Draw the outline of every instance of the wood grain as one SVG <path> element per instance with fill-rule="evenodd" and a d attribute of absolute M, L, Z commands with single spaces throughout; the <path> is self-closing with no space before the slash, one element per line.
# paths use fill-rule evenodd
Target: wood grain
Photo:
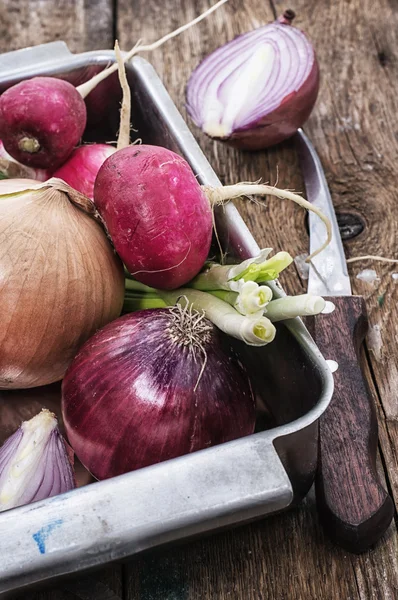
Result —
<path fill-rule="evenodd" d="M 111 567 L 99 575 L 47 591 L 23 595 L 23 600 L 104 600 L 112 595 L 130 600 L 388 600 L 398 598 L 398 536 L 394 522 L 376 549 L 358 557 L 346 553 L 326 539 L 317 519 L 314 497 L 312 492 L 295 511 L 175 548 L 158 551 L 131 562 L 125 569 L 123 581 L 120 568 Z M 323 75 L 319 100 L 306 128 L 322 159 L 337 210 L 360 215 L 365 224 L 364 232 L 344 245 L 349 256 L 370 253 L 392 255 L 397 252 L 396 170 L 398 150 L 398 130 L 396 123 L 398 92 L 398 5 L 387 0 L 375 3 L 370 0 L 296 0 L 291 6 L 298 14 L 296 24 L 304 28 L 315 44 Z M 74 51 L 113 47 L 114 30 L 124 50 L 130 47 L 140 38 L 151 41 L 197 15 L 212 3 L 208 0 L 99 0 L 95 2 L 88 0 L 1 0 L 0 51 L 4 51 L 63 38 Z M 206 138 L 187 119 L 184 106 L 184 88 L 191 71 L 205 55 L 237 34 L 266 23 L 287 7 L 285 1 L 231 0 L 212 17 L 148 56 L 223 182 L 263 179 L 299 191 L 304 190 L 292 144 L 286 143 L 265 153 L 241 153 Z M 387 482 L 398 504 L 397 308 L 398 286 L 391 278 L 392 266 L 354 263 L 350 268 L 354 289 L 366 298 L 371 327 L 380 325 L 381 349 L 372 338 L 362 358 L 365 373 L 377 405 L 380 441 L 378 472 L 387 476 Z M 294 256 L 308 251 L 308 240 L 304 227 L 304 213 L 296 205 L 272 199 L 263 208 L 241 202 L 239 208 L 260 245 L 289 250 Z M 289 292 L 301 292 L 306 284 L 291 267 L 281 281 Z M 373 287 L 354 278 L 361 269 L 374 265 L 381 281 Z M 384 304 L 377 299 L 384 294 Z"/>
<path fill-rule="evenodd" d="M 335 390 L 331 403 L 320 419 L 319 459 L 316 480 L 316 492 L 321 520 L 331 539 L 349 551 L 360 552 L 367 550 L 379 540 L 390 525 L 393 515 L 393 503 L 386 490 L 381 484 L 376 471 L 376 461 L 378 434 L 377 416 L 372 396 L 358 362 L 360 349 L 368 328 L 365 302 L 362 297 L 356 296 L 328 298 L 335 306 L 333 313 L 312 318 L 311 332 L 321 352 L 329 359 L 336 361 L 338 368 L 334 375 Z"/>
<path fill-rule="evenodd" d="M 0 48 L 1 52 L 9 51 L 25 47 L 58 40 L 67 41 L 70 51 L 77 52 L 113 47 L 113 0 L 59 0 L 55 2 L 51 0 L 0 0 Z"/>
<path fill-rule="evenodd" d="M 377 12 L 372 2 L 312 2 L 300 0 L 295 5 L 298 15 L 297 23 L 309 32 L 317 50 L 323 77 L 317 106 L 306 128 L 323 162 L 337 212 L 358 214 L 365 223 L 365 229 L 361 235 L 345 243 L 346 255 L 352 257 L 367 254 L 378 254 L 397 258 L 398 233 L 396 204 L 398 195 L 394 181 L 398 151 L 398 129 L 395 125 L 397 99 L 394 78 L 398 73 L 398 11 L 396 6 L 386 0 L 379 2 Z M 389 323 L 396 322 L 398 311 L 396 301 L 397 288 L 392 276 L 393 266 L 381 263 L 360 262 L 350 266 L 354 292 L 366 296 L 371 327 L 381 326 L 382 350 L 380 355 L 370 355 L 387 419 L 393 421 L 398 419 L 397 387 L 398 373 L 396 361 L 387 359 L 396 356 L 396 337 L 387 333 Z M 373 267 L 381 280 L 374 287 L 355 278 L 361 269 Z M 384 303 L 382 308 L 377 300 L 384 295 Z M 276 5 L 282 7 L 283 3 L 278 1 Z"/>

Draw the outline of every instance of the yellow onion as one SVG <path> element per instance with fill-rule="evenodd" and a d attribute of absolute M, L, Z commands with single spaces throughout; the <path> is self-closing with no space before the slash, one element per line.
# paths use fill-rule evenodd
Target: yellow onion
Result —
<path fill-rule="evenodd" d="M 53 178 L 44 183 L 25 179 L 4 180 L 0 182 L 0 389 L 28 388 L 49 384 L 62 378 L 69 364 L 80 347 L 96 330 L 120 315 L 124 292 L 124 280 L 122 264 L 111 246 L 101 225 L 97 220 L 95 208 L 91 201 L 59 179 Z"/>

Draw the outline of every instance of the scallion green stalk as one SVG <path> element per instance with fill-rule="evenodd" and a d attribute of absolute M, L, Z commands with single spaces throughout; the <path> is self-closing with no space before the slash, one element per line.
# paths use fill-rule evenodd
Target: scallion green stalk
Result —
<path fill-rule="evenodd" d="M 292 296 L 288 296 L 273 300 L 267 304 L 265 311 L 266 316 L 273 322 L 289 319 L 301 316 L 309 316 L 319 314 L 325 308 L 326 302 L 322 297 L 309 294 L 302 294 L 304 295 Z"/>
<path fill-rule="evenodd" d="M 168 305 L 181 304 L 183 307 L 186 302 L 192 305 L 194 309 L 204 312 L 207 318 L 213 322 L 217 327 L 229 335 L 245 342 L 246 344 L 256 346 L 263 346 L 273 341 L 276 331 L 274 326 L 269 319 L 263 316 L 257 317 L 249 317 L 239 314 L 231 305 L 212 295 L 201 291 L 188 288 L 181 288 L 177 290 L 158 290 L 159 295 Z"/>
<path fill-rule="evenodd" d="M 168 305 L 159 297 L 149 297 L 145 294 L 137 294 L 135 295 L 127 296 L 126 295 L 124 299 L 123 310 L 124 313 L 147 309 L 162 308 L 166 307 Z"/>
<path fill-rule="evenodd" d="M 135 292 L 131 290 L 125 290 L 125 298 L 133 298 L 137 297 L 152 298 L 159 298 L 158 294 L 156 293 L 147 293 Z"/>
<path fill-rule="evenodd" d="M 242 263 L 231 268 L 228 276 L 235 281 L 242 279 L 245 281 L 251 281 L 262 282 L 274 280 L 280 275 L 278 274 L 293 262 L 293 259 L 288 252 L 281 251 L 279 252 L 269 259 L 264 261 L 253 261 L 248 264 Z"/>
<path fill-rule="evenodd" d="M 238 296 L 238 293 L 230 291 L 224 290 L 212 290 L 214 291 L 209 291 L 210 294 L 218 298 L 234 307 Z"/>
<path fill-rule="evenodd" d="M 273 249 L 267 248 L 262 250 L 258 256 L 248 259 L 237 265 L 222 265 L 212 264 L 208 268 L 193 279 L 188 285 L 193 288 L 203 291 L 225 290 L 238 291 L 236 283 L 241 280 L 245 281 L 262 282 L 274 280 L 278 277 L 281 271 L 291 264 L 293 260 L 289 253 L 285 252 L 279 252 L 269 259 L 266 258 Z"/>
<path fill-rule="evenodd" d="M 155 289 L 145 285 L 135 280 L 130 277 L 126 277 L 125 282 L 125 289 L 143 293 L 156 293 Z"/>

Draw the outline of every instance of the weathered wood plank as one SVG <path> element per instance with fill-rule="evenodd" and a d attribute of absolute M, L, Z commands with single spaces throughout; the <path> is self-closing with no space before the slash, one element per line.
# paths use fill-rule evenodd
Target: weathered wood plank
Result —
<path fill-rule="evenodd" d="M 39 591 L 33 592 L 25 591 L 13 597 L 16 600 L 123 600 L 123 590 L 122 571 L 120 566 L 109 566 L 98 571 L 86 576 L 74 577 L 66 579 L 58 586 L 54 587 L 43 588 Z"/>
<path fill-rule="evenodd" d="M 226 532 L 174 549 L 154 554 L 131 564 L 128 570 L 127 587 L 127 600 L 294 600 L 331 598 L 360 599 L 350 562 L 340 550 L 334 550 L 334 560 L 331 560 L 331 548 L 317 524 L 312 492 L 301 507 L 291 513 L 271 517 L 259 523 Z"/>
<path fill-rule="evenodd" d="M 1 14 L 0 25 L 0 51 L 4 52 L 42 43 L 46 43 L 60 39 L 67 43 L 71 51 L 79 52 L 113 47 L 113 0 L 98 0 L 94 2 L 90 0 L 59 0 L 55 2 L 51 0 L 1 0 L 0 5 Z"/>
<path fill-rule="evenodd" d="M 396 163 L 397 140 L 391 123 L 396 113 L 396 86 L 391 82 L 397 65 L 394 61 L 397 10 L 385 2 L 376 15 L 371 3 L 300 0 L 293 6 L 298 13 L 297 24 L 306 30 L 315 43 L 324 77 L 317 106 L 306 128 L 320 153 L 339 212 L 360 214 L 366 225 L 364 232 L 346 245 L 349 256 L 370 253 L 393 255 L 396 250 L 397 218 L 394 213 L 395 196 L 393 170 Z M 396 559 L 397 533 L 394 522 L 378 549 L 358 557 L 344 553 L 326 540 L 317 522 L 314 500 L 311 495 L 302 506 L 290 513 L 170 551 L 164 551 L 132 563 L 125 573 L 129 600 L 160 599 L 166 600 L 290 598 L 378 598 L 389 599 L 397 596 L 398 576 Z M 237 34 L 266 22 L 286 8 L 284 1 L 269 6 L 258 0 L 243 3 L 231 1 L 211 18 L 148 57 L 162 78 L 173 99 L 185 117 L 184 90 L 191 71 L 206 54 Z M 223 182 L 262 179 L 275 182 L 278 168 L 278 185 L 302 191 L 303 187 L 295 154 L 290 142 L 263 153 L 241 153 L 209 140 L 187 119 L 202 148 Z M 193 17 L 211 3 L 206 1 L 194 3 L 171 0 L 166 2 L 118 0 L 118 37 L 123 48 L 129 48 L 139 37 L 150 42 Z M 270 200 L 265 208 L 240 203 L 239 209 L 260 244 L 288 250 L 295 256 L 307 251 L 308 243 L 302 211 L 289 203 Z M 382 454 L 396 495 L 397 434 L 390 420 L 398 406 L 394 400 L 395 334 L 383 328 L 385 351 L 389 353 L 391 365 L 371 359 L 382 403 L 379 407 Z M 380 309 L 377 301 L 378 291 L 367 287 L 354 278 L 354 290 L 366 296 L 372 326 L 394 320 L 398 289 L 393 287 L 391 268 L 378 264 L 376 268 L 382 278 L 381 289 L 387 291 L 384 308 Z M 290 292 L 299 292 L 305 284 L 292 269 L 282 279 L 283 286 Z M 368 263 L 350 267 L 353 278 Z"/>
<path fill-rule="evenodd" d="M 396 6 L 386 0 L 380 3 L 376 11 L 373 2 L 312 2 L 302 0 L 296 3 L 298 21 L 310 34 L 315 44 L 324 77 L 316 109 L 306 128 L 316 146 L 326 171 L 336 208 L 340 212 L 358 214 L 366 225 L 363 233 L 345 244 L 347 255 L 352 257 L 367 254 L 376 254 L 397 258 L 398 236 L 397 193 L 395 183 L 398 148 L 398 131 L 395 123 L 397 110 L 396 77 L 398 72 L 397 33 L 398 13 Z M 371 326 L 380 326 L 382 348 L 370 354 L 387 420 L 396 421 L 398 417 L 397 387 L 398 379 L 396 332 L 392 332 L 389 325 L 396 322 L 398 314 L 397 301 L 398 289 L 391 275 L 397 268 L 390 264 L 363 262 L 350 265 L 354 291 L 366 296 Z M 363 268 L 375 268 L 380 279 L 375 286 L 360 281 L 355 277 Z M 381 307 L 378 300 L 382 295 L 384 301 Z M 275 4 L 281 8 L 284 4 L 279 0 Z"/>

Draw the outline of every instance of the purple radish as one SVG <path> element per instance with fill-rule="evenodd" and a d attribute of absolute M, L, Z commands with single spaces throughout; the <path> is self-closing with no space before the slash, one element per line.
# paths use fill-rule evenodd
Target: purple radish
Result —
<path fill-rule="evenodd" d="M 105 144 L 91 144 L 80 146 L 74 150 L 69 158 L 60 168 L 55 171 L 54 176 L 63 180 L 76 190 L 82 193 L 93 200 L 94 185 L 97 174 L 104 161 L 117 150 L 113 147 Z"/>
<path fill-rule="evenodd" d="M 94 201 L 112 239 L 116 251 L 136 279 L 150 286 L 166 289 L 173 289 L 181 286 L 195 276 L 201 269 L 208 255 L 212 233 L 212 212 L 208 198 L 198 183 L 187 162 L 180 156 L 165 148 L 146 145 L 128 147 L 118 151 L 109 157 L 99 170 L 94 189 Z"/>
<path fill-rule="evenodd" d="M 67 159 L 74 147 L 79 141 L 85 128 L 87 116 L 84 100 L 78 91 L 72 84 L 59 79 L 47 77 L 37 77 L 15 85 L 2 94 L 0 98 L 0 136 L 7 152 L 16 160 L 31 167 L 38 168 L 54 169 L 61 165 Z"/>

